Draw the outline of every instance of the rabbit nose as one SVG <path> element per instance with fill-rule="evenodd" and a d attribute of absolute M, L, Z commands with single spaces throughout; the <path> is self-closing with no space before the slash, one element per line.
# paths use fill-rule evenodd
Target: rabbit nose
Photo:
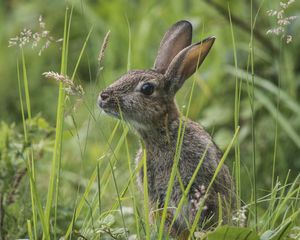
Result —
<path fill-rule="evenodd" d="M 101 100 L 103 100 L 104 101 L 108 99 L 109 98 L 109 94 L 107 92 L 103 92 L 100 94 Z"/>

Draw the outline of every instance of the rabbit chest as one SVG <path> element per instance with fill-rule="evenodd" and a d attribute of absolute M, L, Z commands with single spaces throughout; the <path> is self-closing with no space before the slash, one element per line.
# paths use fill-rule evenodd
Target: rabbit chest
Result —
<path fill-rule="evenodd" d="M 147 154 L 147 172 L 148 192 L 151 202 L 160 202 L 164 200 L 164 196 L 167 190 L 173 163 L 173 154 L 159 151 L 155 151 Z M 143 186 L 144 174 L 143 167 L 138 174 L 138 185 L 143 192 Z M 136 159 L 138 165 L 143 159 L 143 152 L 141 148 L 138 153 Z"/>

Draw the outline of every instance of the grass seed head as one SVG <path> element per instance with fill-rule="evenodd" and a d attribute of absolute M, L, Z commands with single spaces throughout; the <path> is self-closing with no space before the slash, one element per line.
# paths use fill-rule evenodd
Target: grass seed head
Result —
<path fill-rule="evenodd" d="M 273 35 L 280 36 L 282 40 L 283 38 L 287 44 L 291 43 L 293 38 L 290 34 L 287 34 L 287 26 L 291 24 L 297 17 L 298 16 L 286 16 L 285 14 L 286 9 L 293 3 L 294 3 L 294 0 L 290 0 L 286 2 L 280 2 L 279 7 L 280 8 L 276 10 L 272 10 L 272 9 L 267 11 L 267 15 L 271 17 L 276 17 L 276 26 L 272 28 L 267 30 L 266 33 L 268 35 Z"/>
<path fill-rule="evenodd" d="M 110 29 L 106 34 L 104 38 L 103 42 L 101 46 L 101 48 L 99 52 L 98 59 L 98 61 L 99 67 L 103 59 L 105 54 L 105 50 L 107 47 L 109 39 L 110 33 Z"/>
<path fill-rule="evenodd" d="M 42 16 L 39 16 L 38 23 L 39 23 L 38 30 L 34 31 L 31 29 L 24 28 L 20 33 L 18 36 L 9 39 L 8 43 L 8 47 L 17 47 L 22 48 L 28 45 L 31 45 L 31 48 L 34 49 L 40 46 L 38 53 L 39 56 L 41 56 L 42 52 L 50 46 L 52 42 L 60 42 L 56 40 L 50 35 L 50 31 L 46 29 L 46 25 L 44 21 Z"/>
<path fill-rule="evenodd" d="M 48 72 L 44 72 L 42 75 L 48 79 L 53 79 L 57 81 L 57 82 L 61 82 L 64 84 L 64 88 L 67 95 L 78 96 L 83 96 L 85 93 L 81 85 L 76 85 L 68 76 L 57 73 L 57 72 L 50 71 Z"/>

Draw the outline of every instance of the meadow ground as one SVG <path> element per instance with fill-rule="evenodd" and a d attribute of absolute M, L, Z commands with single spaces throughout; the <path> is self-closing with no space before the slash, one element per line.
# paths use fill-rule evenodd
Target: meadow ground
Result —
<path fill-rule="evenodd" d="M 147 216 L 147 199 L 136 189 L 136 167 L 133 160 L 139 145 L 138 138 L 126 123 L 111 118 L 100 112 L 96 104 L 98 93 L 129 69 L 149 68 L 153 65 L 160 39 L 168 27 L 180 19 L 190 20 L 194 27 L 193 43 L 211 35 L 216 36 L 216 41 L 209 55 L 197 73 L 189 79 L 176 97 L 181 112 L 203 125 L 226 154 L 223 159 L 230 168 L 236 187 L 238 211 L 232 213 L 232 223 L 225 227 L 220 226 L 213 232 L 207 232 L 209 239 L 268 239 L 300 239 L 299 197 L 300 147 L 300 35 L 300 1 L 240 1 L 196 0 L 126 1 L 122 0 L 104 1 L 6 1 L 0 4 L 0 103 L 0 239 L 58 239 L 62 237 L 73 239 L 146 239 L 169 238 L 162 233 L 159 224 L 150 226 Z M 207 238 L 198 228 L 192 238 Z"/>

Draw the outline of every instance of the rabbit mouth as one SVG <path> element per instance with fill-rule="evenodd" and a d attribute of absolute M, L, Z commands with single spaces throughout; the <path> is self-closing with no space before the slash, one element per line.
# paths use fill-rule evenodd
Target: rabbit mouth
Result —
<path fill-rule="evenodd" d="M 118 111 L 116 109 L 116 105 L 109 101 L 104 101 L 100 99 L 98 99 L 98 106 L 107 114 L 116 118 L 120 119 L 120 115 Z"/>
<path fill-rule="evenodd" d="M 99 106 L 106 114 L 116 118 L 120 119 L 120 115 L 118 111 L 116 111 L 114 107 L 110 106 L 107 106 L 107 104 L 102 104 L 104 103 L 99 102 Z"/>
<path fill-rule="evenodd" d="M 113 106 L 108 106 L 108 104 L 104 104 L 103 102 L 100 102 L 99 105 L 100 108 L 107 114 L 113 117 L 120 119 L 120 113 L 116 110 L 115 109 Z"/>

